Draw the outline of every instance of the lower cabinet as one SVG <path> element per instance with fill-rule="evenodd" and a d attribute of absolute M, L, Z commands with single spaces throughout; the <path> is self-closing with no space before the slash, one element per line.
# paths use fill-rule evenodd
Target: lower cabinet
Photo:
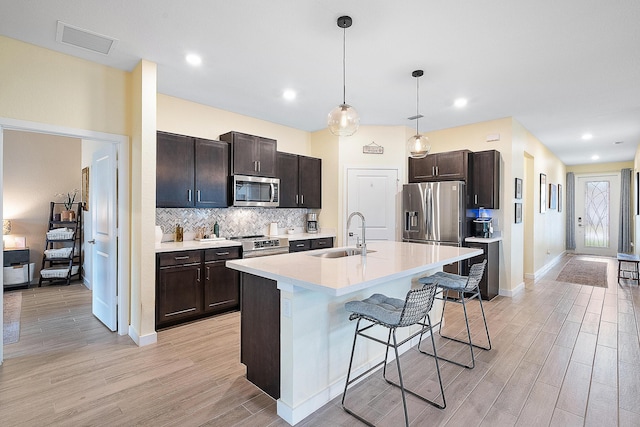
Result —
<path fill-rule="evenodd" d="M 156 329 L 174 325 L 221 312 L 239 308 L 239 273 L 224 266 L 225 259 L 240 258 L 240 248 L 228 248 L 169 252 L 157 254 L 156 265 Z"/>
<path fill-rule="evenodd" d="M 487 261 L 484 274 L 480 283 L 479 287 L 482 299 L 486 300 L 490 300 L 499 294 L 499 241 L 489 243 L 477 242 L 465 242 L 465 246 L 471 248 L 483 249 L 483 254 L 477 256 L 464 261 L 464 275 L 468 274 L 470 269 L 471 265 L 482 262 L 486 257 Z"/>
<path fill-rule="evenodd" d="M 333 237 L 324 237 L 326 238 L 321 238 L 301 240 L 289 241 L 289 252 L 297 252 L 311 250 L 326 248 L 333 248 Z"/>
<path fill-rule="evenodd" d="M 240 258 L 240 248 L 225 248 L 223 249 L 211 249 L 205 250 L 204 279 L 204 311 L 210 313 L 220 312 L 239 307 L 239 272 L 225 267 L 225 261 L 229 259 L 236 259 Z"/>

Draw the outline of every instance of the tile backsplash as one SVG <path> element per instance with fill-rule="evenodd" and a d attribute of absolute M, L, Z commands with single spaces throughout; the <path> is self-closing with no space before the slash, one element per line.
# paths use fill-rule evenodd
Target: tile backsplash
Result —
<path fill-rule="evenodd" d="M 174 232 L 176 224 L 180 224 L 183 228 L 185 233 L 195 232 L 197 227 L 205 227 L 211 233 L 214 225 L 218 221 L 221 237 L 227 237 L 247 235 L 256 235 L 265 234 L 270 223 L 274 222 L 278 224 L 279 229 L 296 228 L 304 228 L 306 224 L 306 215 L 309 211 L 308 209 L 240 208 L 231 207 L 216 209 L 188 208 L 156 208 L 156 225 L 161 226 L 164 234 L 170 234 Z"/>

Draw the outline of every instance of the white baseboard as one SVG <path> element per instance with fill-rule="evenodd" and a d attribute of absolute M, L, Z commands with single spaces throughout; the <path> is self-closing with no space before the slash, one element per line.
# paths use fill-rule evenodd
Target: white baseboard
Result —
<path fill-rule="evenodd" d="M 136 330 L 130 325 L 129 328 L 129 335 L 136 344 L 141 347 L 148 345 L 157 343 L 157 332 L 154 331 L 153 333 L 142 336 L 139 336 Z"/>
<path fill-rule="evenodd" d="M 514 289 L 510 290 L 505 290 L 501 289 L 499 292 L 499 295 L 507 297 L 512 297 L 519 293 L 523 291 L 525 287 L 525 283 L 521 281 L 521 283 L 517 285 Z"/>

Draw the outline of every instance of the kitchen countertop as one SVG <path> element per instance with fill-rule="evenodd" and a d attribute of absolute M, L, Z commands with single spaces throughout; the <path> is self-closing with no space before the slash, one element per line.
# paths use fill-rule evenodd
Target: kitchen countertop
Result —
<path fill-rule="evenodd" d="M 502 240 L 502 236 L 494 236 L 489 238 L 473 237 L 469 237 L 465 238 L 465 242 L 489 243 L 497 242 Z"/>
<path fill-rule="evenodd" d="M 482 254 L 482 250 L 471 248 L 430 245 L 403 242 L 375 241 L 367 244 L 368 253 L 366 257 L 358 255 L 336 258 L 325 258 L 313 256 L 320 253 L 334 251 L 341 248 L 325 249 L 238 260 L 230 260 L 225 263 L 227 267 L 298 287 L 326 293 L 333 296 L 340 296 L 393 280 L 422 273 L 430 269 L 435 269 L 447 264 Z"/>
<path fill-rule="evenodd" d="M 166 242 L 156 243 L 155 248 L 155 253 L 178 251 L 192 250 L 214 248 L 237 246 L 241 246 L 240 242 L 232 240 L 224 239 L 225 240 L 207 241 L 203 242 L 194 240 L 179 242 Z"/>
<path fill-rule="evenodd" d="M 337 234 L 333 231 L 325 231 L 321 230 L 317 233 L 310 233 L 300 232 L 291 234 L 283 233 L 273 236 L 268 237 L 286 238 L 290 241 L 294 241 L 311 239 L 328 238 L 335 238 Z"/>

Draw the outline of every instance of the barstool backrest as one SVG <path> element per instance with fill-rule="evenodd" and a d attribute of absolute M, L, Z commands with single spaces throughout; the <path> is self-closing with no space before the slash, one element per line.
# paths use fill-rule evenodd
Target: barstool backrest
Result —
<path fill-rule="evenodd" d="M 481 263 L 476 263 L 471 266 L 466 285 L 465 284 L 465 289 L 471 291 L 478 287 L 483 275 L 487 261 L 485 258 Z"/>
<path fill-rule="evenodd" d="M 402 312 L 397 326 L 409 326 L 415 324 L 425 317 L 431 309 L 432 307 L 436 290 L 436 284 L 426 284 L 421 288 L 410 290 L 407 294 Z"/>

